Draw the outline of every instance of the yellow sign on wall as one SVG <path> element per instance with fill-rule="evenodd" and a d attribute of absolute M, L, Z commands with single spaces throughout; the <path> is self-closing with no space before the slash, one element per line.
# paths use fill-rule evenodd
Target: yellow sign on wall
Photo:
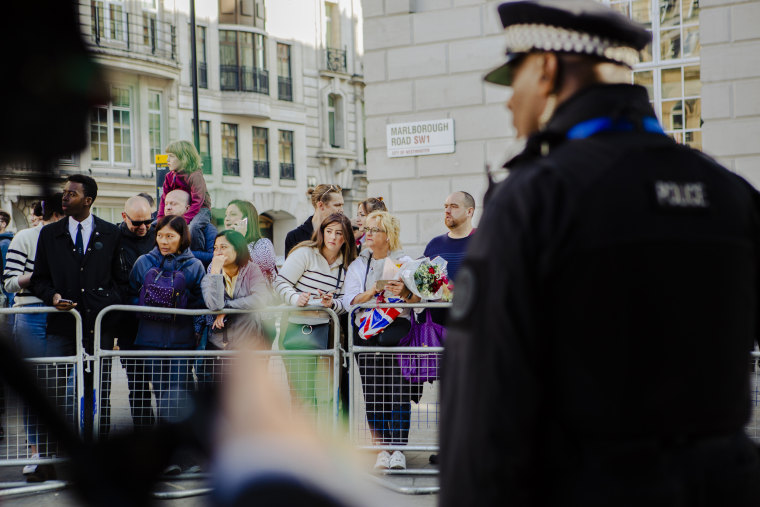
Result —
<path fill-rule="evenodd" d="M 168 164 L 168 155 L 166 154 L 159 154 L 155 155 L 155 162 L 156 166 L 167 166 Z"/>

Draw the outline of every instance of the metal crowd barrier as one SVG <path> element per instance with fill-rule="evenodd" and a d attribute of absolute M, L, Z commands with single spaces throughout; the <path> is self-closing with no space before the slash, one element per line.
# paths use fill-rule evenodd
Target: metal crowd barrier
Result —
<path fill-rule="evenodd" d="M 438 429 L 440 417 L 440 407 L 438 395 L 438 382 L 413 383 L 404 378 L 400 362 L 402 356 L 428 359 L 430 364 L 440 363 L 443 347 L 396 347 L 360 346 L 354 345 L 355 327 L 355 312 L 360 309 L 391 308 L 427 309 L 436 308 L 443 309 L 451 307 L 451 303 L 381 304 L 370 302 L 352 306 L 349 311 L 348 345 L 350 358 L 349 377 L 349 394 L 350 404 L 349 415 L 350 437 L 353 444 L 360 449 L 379 451 L 395 451 L 426 452 L 422 457 L 427 464 L 429 453 L 438 452 Z M 434 467 L 418 468 L 409 465 L 409 456 L 407 456 L 407 470 L 380 471 L 390 475 L 433 475 L 438 472 Z M 403 488 L 403 493 L 431 493 L 430 488 Z"/>
<path fill-rule="evenodd" d="M 750 419 L 746 427 L 746 432 L 749 437 L 753 439 L 758 446 L 760 446 L 760 350 L 755 349 L 751 354 L 750 363 L 750 398 L 751 414 Z"/>
<path fill-rule="evenodd" d="M 182 415 L 188 400 L 186 393 L 197 388 L 203 383 L 220 383 L 227 365 L 238 352 L 234 350 L 108 350 L 97 348 L 95 354 L 95 384 L 100 391 L 110 391 L 111 407 L 110 420 L 113 431 L 126 430 L 154 424 L 159 413 L 170 418 Z M 104 316 L 113 311 L 198 316 L 225 314 L 281 314 L 286 316 L 292 313 L 322 311 L 332 320 L 333 347 L 325 350 L 278 350 L 279 336 L 275 337 L 272 350 L 257 350 L 253 354 L 261 357 L 262 363 L 280 386 L 286 386 L 294 405 L 306 406 L 322 427 L 334 431 L 338 428 L 339 406 L 339 370 L 341 357 L 339 316 L 332 310 L 322 307 L 271 307 L 254 311 L 227 309 L 219 311 L 201 310 L 181 310 L 124 305 L 115 305 L 102 310 L 95 321 L 95 343 L 100 343 L 101 325 Z M 102 410 L 96 410 L 94 430 L 99 432 Z M 181 394 L 166 391 L 179 387 L 186 392 Z M 111 377 L 103 375 L 111 363 Z"/>
<path fill-rule="evenodd" d="M 0 444 L 0 466 L 19 466 L 39 464 L 51 464 L 65 461 L 66 457 L 55 440 L 47 431 L 37 415 L 28 408 L 19 395 L 6 389 L 5 412 L 3 419 L 5 437 Z M 83 431 L 82 408 L 84 404 L 84 384 L 82 378 L 84 367 L 85 354 L 82 346 L 83 328 L 81 316 L 75 309 L 68 310 L 75 322 L 75 356 L 24 358 L 39 381 L 42 388 L 71 425 L 76 428 L 81 435 Z M 49 481 L 44 484 L 35 485 L 22 482 L 0 482 L 0 496 L 10 496 L 24 493 L 34 493 L 65 488 L 66 483 L 62 481 Z M 12 315 L 54 313 L 61 311 L 53 307 L 21 307 L 0 308 L 0 315 Z M 40 457 L 34 458 L 30 448 L 30 444 L 36 444 Z M 9 329 L 8 338 L 16 339 L 14 330 Z"/>

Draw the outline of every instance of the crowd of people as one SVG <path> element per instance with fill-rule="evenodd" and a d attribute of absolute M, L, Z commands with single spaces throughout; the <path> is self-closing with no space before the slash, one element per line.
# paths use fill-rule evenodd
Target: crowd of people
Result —
<path fill-rule="evenodd" d="M 338 185 L 320 184 L 308 191 L 315 213 L 285 237 L 285 261 L 278 267 L 273 243 L 262 235 L 256 205 L 246 200 L 232 200 L 227 206 L 221 232 L 211 220 L 211 201 L 201 170 L 200 157 L 191 142 L 177 141 L 167 147 L 169 171 L 157 203 L 146 193 L 127 199 L 118 227 L 90 213 L 97 196 L 97 182 L 86 174 L 67 177 L 62 192 L 39 201 L 39 224 L 7 237 L 0 229 L 0 244 L 3 248 L 3 287 L 15 307 L 53 306 L 61 312 L 17 315 L 13 324 L 14 339 L 23 357 L 67 357 L 76 354 L 74 319 L 65 312 L 75 308 L 82 317 L 84 349 L 92 355 L 94 348 L 129 350 L 222 350 L 246 347 L 269 349 L 277 339 L 277 347 L 286 350 L 334 347 L 331 321 L 320 308 L 329 308 L 339 316 L 341 347 L 347 349 L 348 308 L 385 296 L 409 303 L 421 301 L 398 279 L 378 286 L 386 259 L 399 263 L 406 259 L 402 251 L 399 220 L 390 213 L 382 197 L 365 199 L 357 206 L 355 222 L 345 215 L 342 190 Z M 196 382 L 221 382 L 221 365 L 213 359 L 192 362 L 170 358 L 121 358 L 127 379 L 132 420 L 137 432 L 178 416 Z M 359 364 L 369 428 L 375 444 L 405 445 L 408 439 L 411 401 L 419 401 L 423 386 L 405 380 L 392 356 L 372 356 Z M 446 198 L 444 221 L 450 233 L 432 239 L 424 255 L 446 259 L 453 276 L 473 229 L 474 199 L 467 192 L 455 192 Z M 328 364 L 306 356 L 290 356 L 284 360 L 294 400 L 315 411 L 333 401 L 323 399 L 329 391 L 315 387 L 331 382 Z M 367 341 L 355 337 L 357 345 L 396 344 L 409 330 L 414 313 L 405 308 L 384 330 Z M 243 314 L 175 315 L 171 309 L 253 310 L 281 304 L 298 307 L 314 307 L 314 311 L 292 311 L 282 318 L 280 312 Z M 72 371 L 39 379 L 50 395 L 73 409 Z M 111 361 L 101 364 L 99 435 L 109 435 Z M 100 343 L 95 343 L 95 318 L 101 310 L 116 303 L 164 309 L 134 313 L 110 312 L 103 321 Z M 37 441 L 41 430 L 28 413 L 24 423 L 32 457 L 47 456 L 55 451 Z M 42 481 L 56 476 L 52 465 L 31 465 L 23 468 L 28 481 Z M 380 452 L 377 468 L 405 468 L 404 454 Z M 339 391 L 343 410 L 348 408 L 348 369 L 342 368 Z M 85 435 L 92 432 L 94 399 L 85 396 Z M 84 371 L 85 391 L 93 389 L 92 371 Z M 358 311 L 350 325 L 358 325 L 365 312 Z M 0 211 L 0 224 L 7 225 L 10 217 Z"/>

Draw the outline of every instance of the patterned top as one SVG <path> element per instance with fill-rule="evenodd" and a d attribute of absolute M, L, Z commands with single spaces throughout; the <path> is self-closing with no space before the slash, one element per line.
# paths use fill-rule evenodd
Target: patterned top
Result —
<path fill-rule="evenodd" d="M 44 224 L 40 224 L 32 228 L 22 230 L 17 233 L 11 242 L 7 252 L 5 269 L 2 278 L 5 291 L 11 293 L 17 293 L 15 299 L 14 306 L 22 306 L 42 302 L 39 298 L 35 297 L 28 288 L 23 290 L 18 283 L 19 277 L 33 272 L 38 239 Z"/>
<path fill-rule="evenodd" d="M 268 287 L 271 289 L 277 274 L 276 261 L 274 248 L 272 242 L 266 238 L 261 238 L 253 243 L 249 243 L 248 247 L 251 258 L 255 264 L 259 267 L 267 282 Z"/>

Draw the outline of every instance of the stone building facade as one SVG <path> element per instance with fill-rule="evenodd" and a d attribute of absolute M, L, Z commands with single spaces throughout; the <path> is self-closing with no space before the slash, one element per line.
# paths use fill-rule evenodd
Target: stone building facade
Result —
<path fill-rule="evenodd" d="M 498 1 L 476 0 L 365 0 L 366 111 L 368 195 L 384 195 L 394 213 L 402 219 L 402 240 L 409 254 L 419 255 L 430 238 L 445 231 L 441 207 L 447 194 L 458 189 L 472 193 L 480 207 L 486 186 L 485 167 L 497 170 L 520 145 L 515 139 L 509 111 L 504 107 L 510 92 L 505 88 L 483 83 L 482 75 L 503 61 L 504 44 L 497 12 Z M 760 84 L 760 2 L 723 0 L 602 0 L 607 4 L 646 26 L 653 33 L 653 41 L 634 70 L 632 81 L 647 87 L 655 110 L 668 135 L 720 159 L 726 166 L 760 185 Z M 454 122 L 455 153 L 394 158 L 387 157 L 386 128 L 388 124 L 453 118 Z"/>
<path fill-rule="evenodd" d="M 360 0 L 196 0 L 196 32 L 199 92 L 200 149 L 215 218 L 221 218 L 230 199 L 251 200 L 260 212 L 265 233 L 273 239 L 277 254 L 283 254 L 285 234 L 312 213 L 306 190 L 317 183 L 340 184 L 349 207 L 364 198 L 366 184 L 364 151 L 363 106 L 362 18 Z M 59 162 L 55 170 L 61 180 L 71 173 L 81 172 L 95 177 L 100 188 L 93 212 L 106 219 L 118 223 L 125 199 L 139 192 L 156 192 L 156 157 L 170 141 L 193 138 L 190 3 L 165 0 L 79 0 L 80 23 L 84 38 L 107 73 L 111 89 L 111 101 L 92 110 L 89 123 L 90 147 Z M 12 167 L 0 188 L 0 208 L 13 210 L 15 229 L 25 228 L 27 207 L 38 195 L 34 168 Z"/>

